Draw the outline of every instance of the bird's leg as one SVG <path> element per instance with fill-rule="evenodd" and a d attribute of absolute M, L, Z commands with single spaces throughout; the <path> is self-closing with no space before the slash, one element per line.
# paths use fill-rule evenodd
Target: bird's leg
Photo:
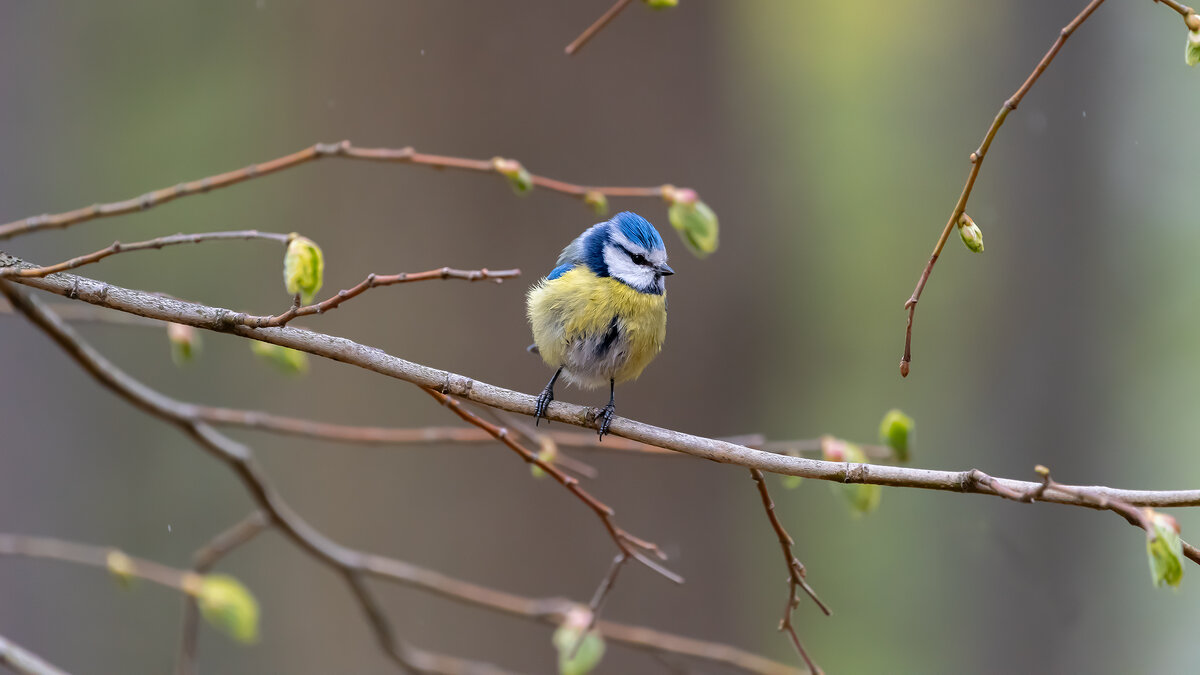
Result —
<path fill-rule="evenodd" d="M 555 373 L 536 400 L 535 409 L 535 428 L 540 423 L 540 419 L 545 416 L 548 406 L 554 399 L 553 387 L 562 370 L 561 366 Z"/>
<path fill-rule="evenodd" d="M 610 399 L 608 404 L 602 411 L 598 418 L 599 424 L 598 428 L 600 440 L 607 433 L 613 417 L 615 413 L 615 380 L 610 378 Z"/>

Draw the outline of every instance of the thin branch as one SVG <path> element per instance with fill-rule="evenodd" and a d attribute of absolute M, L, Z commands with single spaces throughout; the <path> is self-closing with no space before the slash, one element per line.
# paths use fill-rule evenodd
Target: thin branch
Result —
<path fill-rule="evenodd" d="M 536 398 L 461 375 L 411 362 L 344 338 L 291 327 L 257 329 L 238 324 L 236 311 L 173 299 L 69 274 L 60 274 L 45 278 L 13 280 L 19 283 L 96 305 L 143 316 L 256 339 L 331 359 L 491 407 L 532 417 Z M 705 459 L 778 474 L 845 483 L 858 483 L 1000 496 L 994 487 L 978 483 L 973 477 L 975 470 L 945 471 L 899 466 L 837 462 L 771 453 L 712 438 L 701 437 L 651 425 L 622 417 L 614 417 L 610 429 L 614 435 Z M 1099 486 L 1063 486 L 1046 490 L 1040 501 L 1097 509 L 1094 502 L 1080 497 L 1117 499 L 1135 506 L 1170 507 L 1200 506 L 1200 490 L 1136 490 Z M 591 429 L 595 409 L 558 401 L 545 415 L 551 420 Z M 1019 492 L 1035 488 L 1041 483 L 996 477 L 993 484 Z M 0 267 L 27 264 L 0 252 Z"/>
<path fill-rule="evenodd" d="M 52 310 L 64 320 L 73 323 L 94 323 L 123 326 L 153 327 L 160 329 L 165 325 L 159 321 L 118 311 L 113 311 L 100 307 L 70 302 L 52 304 Z M 13 314 L 13 309 L 6 299 L 0 296 L 0 314 L 9 315 Z"/>
<path fill-rule="evenodd" d="M 750 473 L 757 486 L 765 512 L 777 536 L 788 571 L 788 594 L 782 618 L 779 624 L 779 630 L 787 633 L 791 640 L 795 649 L 811 673 L 818 674 L 822 672 L 804 648 L 792 622 L 794 612 L 800 603 L 799 591 L 803 590 L 827 616 L 831 614 L 830 610 L 819 598 L 805 579 L 806 573 L 804 566 L 795 555 L 792 549 L 794 541 L 787 532 L 778 518 L 773 501 L 770 496 L 763 473 L 756 469 L 751 469 Z"/>
<path fill-rule="evenodd" d="M 339 157 L 349 159 L 423 165 L 438 169 L 448 168 L 489 173 L 501 173 L 494 160 L 480 160 L 419 153 L 413 148 L 365 148 L 354 146 L 348 140 L 337 143 L 318 143 L 302 150 L 270 161 L 152 191 L 131 199 L 108 203 L 100 203 L 66 212 L 34 216 L 0 225 L 0 240 L 44 229 L 61 228 L 96 219 L 141 211 L 187 196 L 204 193 L 291 168 L 326 157 Z M 612 197 L 665 197 L 675 188 L 669 185 L 646 187 L 600 187 L 580 185 L 532 174 L 530 178 L 533 185 L 583 200 L 593 193 Z"/>
<path fill-rule="evenodd" d="M 565 474 L 557 467 L 539 458 L 537 454 L 517 443 L 507 429 L 488 422 L 465 408 L 459 401 L 432 388 L 423 387 L 424 391 L 468 423 L 485 430 L 528 463 L 536 466 L 573 494 L 596 514 L 623 555 L 634 558 L 656 572 L 676 583 L 682 583 L 684 579 L 644 555 L 648 552 L 660 560 L 667 560 L 666 555 L 653 543 L 636 537 L 615 524 L 612 518 L 614 510 L 580 487 L 578 480 Z"/>
<path fill-rule="evenodd" d="M 87 265 L 120 253 L 149 250 L 157 250 L 168 246 L 226 240 L 268 240 L 286 244 L 289 235 L 251 230 L 191 234 L 177 234 L 144 241 L 129 243 L 115 242 L 109 246 L 89 254 L 84 255 L 53 265 L 37 268 L 13 269 L 15 268 L 0 269 L 0 278 L 8 276 L 41 277 Z"/>
<path fill-rule="evenodd" d="M 1005 100 L 988 129 L 981 144 L 969 157 L 970 167 L 966 182 L 947 223 L 937 241 L 930 257 L 920 276 L 912 294 L 904 306 L 908 313 L 906 326 L 904 355 L 900 364 L 901 375 L 906 377 L 910 369 L 912 326 L 916 307 L 933 268 L 953 230 L 964 213 L 984 159 L 998 131 L 1010 112 L 1016 108 L 1059 52 L 1067 40 L 1082 23 L 1088 19 L 1104 0 L 1091 0 L 1075 18 L 1060 30 L 1057 38 L 1023 83 L 1012 96 Z M 1195 15 L 1193 9 L 1172 0 L 1153 0 L 1163 3 L 1181 15 L 1190 29 L 1200 29 L 1200 18 Z"/>
<path fill-rule="evenodd" d="M 94 546 L 47 537 L 0 533 L 0 556 L 15 556 L 55 560 L 88 566 L 103 568 L 120 577 L 139 578 L 187 593 L 198 587 L 200 576 L 191 572 L 177 569 L 149 560 L 132 557 L 115 548 Z"/>
<path fill-rule="evenodd" d="M 565 48 L 566 55 L 572 55 L 585 45 L 592 37 L 605 27 L 622 11 L 630 4 L 632 0 L 618 0 L 609 9 L 587 28 L 573 41 Z"/>
<path fill-rule="evenodd" d="M 475 427 L 457 427 L 435 426 L 412 428 L 399 428 L 347 425 L 317 422 L 304 418 L 295 418 L 258 411 L 219 407 L 193 406 L 190 412 L 198 419 L 215 425 L 240 427 L 295 436 L 366 445 L 453 444 L 493 443 L 495 438 L 485 430 Z M 547 438 L 560 447 L 605 451 L 625 452 L 664 457 L 680 457 L 678 452 L 619 437 L 607 438 L 601 443 L 595 433 L 539 430 L 538 434 Z M 727 442 L 754 447 L 764 444 L 765 440 L 758 433 L 720 439 Z M 781 442 L 782 447 L 789 450 L 795 445 L 808 443 L 807 441 Z M 159 322 L 132 315 L 117 314 L 159 325 Z M 63 309 L 77 305 L 62 303 Z M 93 309 L 90 305 L 79 305 L 80 308 Z M 813 446 L 812 452 L 819 452 L 819 448 Z"/>
<path fill-rule="evenodd" d="M 219 534 L 194 554 L 192 568 L 193 572 L 200 574 L 207 573 L 221 559 L 235 549 L 250 541 L 270 525 L 269 516 L 260 510 L 256 510 L 233 526 Z M 192 596 L 186 596 L 181 631 L 180 645 L 176 663 L 176 675 L 190 675 L 196 671 L 195 659 L 200 615 L 197 602 Z"/>
<path fill-rule="evenodd" d="M 1186 20 L 1188 16 L 1194 14 L 1194 10 L 1190 7 L 1177 2 L 1174 0 L 1153 0 L 1156 2 L 1160 2 L 1177 12 Z"/>
<path fill-rule="evenodd" d="M 7 667 L 17 673 L 24 675 L 67 675 L 66 672 L 51 664 L 44 659 L 11 641 L 4 636 L 0 636 L 0 664 Z"/>
<path fill-rule="evenodd" d="M 922 273 L 911 296 L 904 305 L 908 313 L 906 329 L 904 355 L 900 365 L 901 376 L 908 376 L 911 360 L 911 333 L 916 306 L 935 264 L 954 228 L 963 214 L 987 152 L 994 138 L 1010 112 L 1014 110 L 1049 65 L 1070 36 L 1105 0 L 1092 0 L 1077 16 L 1060 31 L 1057 38 L 1018 90 L 1003 103 L 988 129 L 980 146 L 969 157 L 971 165 L 965 185 Z"/>
<path fill-rule="evenodd" d="M 345 574 L 346 570 L 423 590 L 459 602 L 556 626 L 576 602 L 560 598 L 528 598 L 473 584 L 401 561 L 345 548 L 325 538 L 300 519 L 263 480 L 246 447 L 218 434 L 191 413 L 200 407 L 171 399 L 137 382 L 93 350 L 36 300 L 16 293 L 12 285 L 0 281 L 0 293 L 17 298 L 18 308 L 43 329 L 97 380 L 144 411 L 185 429 L 196 441 L 235 469 L 250 493 L 281 531 L 303 550 Z M 795 671 L 788 666 L 732 646 L 669 634 L 645 627 L 602 621 L 596 626 L 609 640 L 656 653 L 671 653 L 710 661 L 765 675 L 794 675 Z M 437 656 L 409 648 L 409 653 L 417 665 L 436 672 Z M 372 627 L 381 643 L 386 638 L 372 618 Z M 36 280 L 44 283 L 58 277 Z"/>
<path fill-rule="evenodd" d="M 420 281 L 458 279 L 474 282 L 488 280 L 500 283 L 505 279 L 517 278 L 520 274 L 520 269 L 515 269 L 491 271 L 485 268 L 478 270 L 463 270 L 444 267 L 423 272 L 388 275 L 370 274 L 360 283 L 349 289 L 341 290 L 336 294 L 321 302 L 301 307 L 298 301 L 287 311 L 279 315 L 271 316 L 244 316 L 239 319 L 245 325 L 256 327 L 280 327 L 286 325 L 295 318 L 316 314 L 321 314 L 335 309 L 343 303 L 373 288 Z"/>

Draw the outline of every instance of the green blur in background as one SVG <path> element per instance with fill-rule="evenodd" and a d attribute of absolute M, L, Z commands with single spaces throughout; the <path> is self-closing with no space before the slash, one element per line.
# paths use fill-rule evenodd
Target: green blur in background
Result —
<path fill-rule="evenodd" d="M 670 233 L 662 201 L 611 199 L 613 210 L 634 209 L 663 229 L 672 258 L 668 346 L 638 382 L 622 386 L 619 414 L 698 434 L 812 438 L 824 433 L 871 442 L 884 411 L 899 406 L 919 423 L 913 465 L 1031 479 L 1039 462 L 1063 482 L 1163 489 L 1193 487 L 1200 374 L 1196 130 L 1200 72 L 1183 65 L 1184 28 L 1177 14 L 1149 0 L 1106 3 L 1077 33 L 998 135 L 967 210 L 986 233 L 987 253 L 974 256 L 952 237 L 916 313 L 912 375 L 899 378 L 906 300 L 953 205 L 986 125 L 1081 6 L 1079 1 L 849 3 L 689 0 L 664 13 L 634 5 L 573 58 L 561 51 L 609 2 L 143 2 L 4 4 L 0 32 L 0 221 L 110 201 L 338 140 L 478 158 L 515 157 L 533 172 L 583 184 L 693 186 L 721 217 L 721 250 L 701 262 Z M 789 491 L 770 478 L 782 517 L 832 618 L 802 603 L 796 623 L 814 659 L 833 673 L 1190 672 L 1200 654 L 1194 635 L 1198 581 L 1187 568 L 1180 592 L 1154 590 L 1147 574 L 1143 534 L 1107 513 L 891 488 L 874 514 L 854 519 L 839 496 L 814 480 Z M 174 233 L 251 228 L 308 235 L 324 249 L 327 293 L 377 274 L 438 268 L 521 267 L 524 278 L 501 285 L 436 282 L 376 290 L 303 325 L 508 388 L 537 393 L 551 374 L 525 347 L 524 290 L 595 217 L 583 204 L 541 190 L 516 198 L 501 177 L 326 159 L 264 179 L 135 214 L 2 243 L 5 251 L 44 264 L 108 245 Z M 367 448 L 239 432 L 295 509 L 335 540 L 519 594 L 587 599 L 612 560 L 612 544 L 589 511 L 498 446 Z M 23 320 L 0 316 L 0 529 L 107 545 L 174 566 L 252 507 L 237 479 L 178 433 L 108 394 Z M 746 471 L 696 460 L 576 453 L 602 472 L 590 489 L 616 508 L 623 526 L 662 545 L 688 583 L 678 588 L 640 568 L 623 573 L 604 616 L 798 661 L 776 626 L 787 585 L 776 542 Z M 404 426 L 452 424 L 454 418 L 413 386 L 315 358 L 303 379 L 258 364 L 242 339 L 208 334 L 196 367 L 175 368 L 162 331 L 89 324 L 84 335 L 136 378 L 181 399 L 345 423 Z M 181 597 L 144 583 L 122 591 L 104 571 L 33 560 L 0 559 L 0 633 L 75 673 L 165 673 L 173 668 Z M 221 564 L 259 597 L 263 639 L 247 648 L 203 626 L 198 659 L 203 672 L 392 672 L 343 582 L 276 534 L 265 534 Z M 286 309 L 277 243 L 223 242 L 115 257 L 85 271 L 94 278 L 265 315 Z M 417 645 L 533 673 L 554 670 L 551 629 L 383 584 L 375 586 L 399 636 Z M 662 672 L 654 657 L 611 644 L 598 672 Z M 563 388 L 561 399 L 598 406 L 599 394 Z M 1185 537 L 1200 521 L 1179 511 Z"/>

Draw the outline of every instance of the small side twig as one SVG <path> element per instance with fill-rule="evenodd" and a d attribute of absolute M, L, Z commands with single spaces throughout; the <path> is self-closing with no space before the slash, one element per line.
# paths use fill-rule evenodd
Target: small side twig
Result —
<path fill-rule="evenodd" d="M 750 469 L 750 473 L 758 488 L 765 512 L 777 536 L 788 570 L 788 594 L 782 618 L 779 624 L 779 630 L 788 634 L 797 652 L 808 668 L 810 672 L 818 674 L 822 672 L 806 651 L 799 638 L 792 621 L 794 611 L 800 604 L 799 590 L 803 590 L 827 616 L 831 614 L 830 609 L 820 599 L 806 580 L 806 569 L 793 552 L 794 541 L 778 519 L 773 501 L 770 496 L 763 473 L 757 469 Z"/>
<path fill-rule="evenodd" d="M 157 250 L 168 246 L 224 240 L 269 240 L 287 244 L 288 235 L 254 230 L 244 230 L 190 234 L 177 234 L 138 242 L 124 243 L 117 241 L 105 248 L 52 265 L 33 268 L 0 268 L 0 278 L 9 277 L 44 277 L 48 275 L 84 266 L 120 253 L 149 250 Z"/>
<path fill-rule="evenodd" d="M 494 425 L 468 410 L 457 400 L 436 390 L 422 387 L 425 392 L 444 405 L 465 421 L 488 431 L 491 435 L 517 454 L 527 463 L 535 465 L 573 494 L 592 510 L 601 521 L 620 551 L 627 556 L 632 557 L 659 574 L 676 583 L 682 583 L 683 579 L 648 556 L 649 553 L 659 560 L 666 560 L 666 556 L 657 545 L 634 536 L 613 522 L 614 510 L 593 496 L 579 485 L 579 481 L 539 458 L 537 454 L 517 443 L 507 429 Z"/>
<path fill-rule="evenodd" d="M 349 289 L 340 290 L 336 294 L 321 302 L 301 307 L 298 294 L 292 307 L 282 314 L 271 316 L 242 316 L 235 319 L 238 323 L 256 328 L 285 326 L 292 320 L 299 317 L 324 313 L 335 309 L 343 303 L 373 288 L 413 282 L 450 279 L 459 279 L 473 282 L 487 280 L 502 284 L 503 280 L 520 276 L 520 269 L 498 270 L 494 271 L 486 269 L 474 270 L 463 270 L 446 267 L 443 267 L 423 272 L 386 275 L 369 274 L 363 281 Z"/>
<path fill-rule="evenodd" d="M 269 516 L 260 510 L 256 510 L 233 526 L 219 534 L 194 554 L 192 569 L 197 574 L 207 573 L 221 559 L 235 549 L 248 542 L 270 526 Z M 185 599 L 185 604 L 182 622 L 180 646 L 176 664 L 176 675 L 189 675 L 195 671 L 196 650 L 200 615 L 198 605 L 193 597 L 189 596 Z"/>
<path fill-rule="evenodd" d="M 327 157 L 338 157 L 348 159 L 421 165 L 437 169 L 447 168 L 488 173 L 502 173 L 494 160 L 462 158 L 421 153 L 410 146 L 401 148 L 370 148 L 355 146 L 346 140 L 338 143 L 318 143 L 297 152 L 265 162 L 152 191 L 137 197 L 116 202 L 100 203 L 66 212 L 28 217 L 0 225 L 0 240 L 45 229 L 62 228 L 91 220 L 141 211 L 187 196 L 201 194 L 288 169 Z M 530 173 L 529 180 L 535 186 L 582 200 L 595 193 L 609 197 L 663 197 L 673 188 L 670 184 L 650 187 L 609 187 L 580 185 Z"/>
<path fill-rule="evenodd" d="M 573 55 L 630 4 L 632 0 L 618 0 L 594 22 L 590 25 L 575 39 L 564 50 L 567 55 Z"/>
<path fill-rule="evenodd" d="M 31 652 L 3 636 L 0 636 L 0 664 L 22 675 L 68 675 L 65 671 L 51 664 L 41 657 Z"/>

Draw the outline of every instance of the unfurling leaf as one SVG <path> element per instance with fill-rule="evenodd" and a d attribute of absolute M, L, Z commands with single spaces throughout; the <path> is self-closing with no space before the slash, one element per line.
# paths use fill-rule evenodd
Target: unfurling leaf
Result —
<path fill-rule="evenodd" d="M 693 253 L 698 257 L 703 258 L 715 251 L 718 247 L 719 229 L 717 216 L 704 202 L 699 200 L 695 190 L 676 188 L 667 185 L 663 190 L 664 197 L 670 204 L 668 216 L 670 222 Z"/>
<path fill-rule="evenodd" d="M 897 462 L 907 462 L 909 458 L 909 453 L 915 429 L 915 421 L 898 409 L 892 409 L 885 414 L 881 422 L 879 433 L 880 441 L 892 449 Z"/>
<path fill-rule="evenodd" d="M 976 253 L 982 253 L 984 249 L 983 239 L 981 230 L 970 217 L 965 213 L 961 215 L 958 223 L 961 239 L 969 250 Z"/>
<path fill-rule="evenodd" d="M 284 279 L 287 292 L 292 295 L 299 293 L 304 304 L 310 304 L 323 283 L 323 256 L 320 248 L 311 240 L 295 233 L 290 233 L 284 263 Z"/>
<path fill-rule="evenodd" d="M 259 612 L 258 603 L 249 590 L 236 579 L 227 575 L 209 575 L 204 577 L 194 593 L 201 613 L 208 622 L 242 643 L 252 643 L 258 640 Z"/>
<path fill-rule="evenodd" d="M 281 372 L 291 375 L 302 375 L 308 372 L 308 361 L 307 354 L 297 350 L 268 343 L 252 340 L 250 346 L 253 353 L 275 365 Z"/>
<path fill-rule="evenodd" d="M 1185 61 L 1188 66 L 1196 66 L 1200 61 L 1200 30 L 1190 30 L 1188 36 L 1185 54 Z"/>
<path fill-rule="evenodd" d="M 592 671 L 602 659 L 605 649 L 603 637 L 594 628 L 583 635 L 591 621 L 591 611 L 582 607 L 575 607 L 568 612 L 566 617 L 553 634 L 552 642 L 558 652 L 558 667 L 560 675 L 586 675 Z"/>
<path fill-rule="evenodd" d="M 833 484 L 833 489 L 841 494 L 851 508 L 853 514 L 857 516 L 869 513 L 877 508 L 880 502 L 882 494 L 882 486 L 870 484 L 847 484 L 843 485 Z M 852 463 L 866 463 L 867 459 L 864 451 L 857 445 L 829 436 L 823 436 L 821 440 L 822 454 L 825 461 L 832 461 Z"/>
<path fill-rule="evenodd" d="M 643 0 L 646 5 L 652 9 L 657 10 L 672 8 L 676 7 L 678 4 L 678 0 Z"/>
<path fill-rule="evenodd" d="M 173 362 L 178 366 L 182 366 L 194 360 L 202 347 L 202 343 L 199 333 L 194 327 L 176 323 L 167 323 L 167 333 Z"/>
<path fill-rule="evenodd" d="M 117 550 L 111 550 L 106 557 L 106 565 L 109 571 L 121 585 L 127 587 L 131 585 L 135 576 L 135 566 L 131 558 L 122 552 Z"/>
<path fill-rule="evenodd" d="M 1179 525 L 1175 518 L 1169 515 L 1145 509 L 1153 526 L 1153 533 L 1147 532 L 1147 551 L 1153 584 L 1157 587 L 1166 584 L 1177 588 L 1182 581 L 1184 555 Z"/>
<path fill-rule="evenodd" d="M 496 171 L 507 178 L 514 192 L 519 195 L 528 194 L 534 187 L 532 177 L 518 160 L 495 157 L 492 161 L 493 166 Z"/>
<path fill-rule="evenodd" d="M 585 204 L 591 207 L 597 215 L 602 216 L 606 215 L 608 211 L 608 202 L 606 196 L 601 192 L 592 190 L 585 193 L 584 198 Z"/>

